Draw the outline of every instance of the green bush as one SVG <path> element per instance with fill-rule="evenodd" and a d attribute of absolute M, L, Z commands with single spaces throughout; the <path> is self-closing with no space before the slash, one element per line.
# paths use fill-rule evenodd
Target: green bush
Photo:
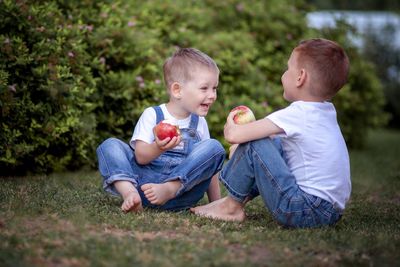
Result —
<path fill-rule="evenodd" d="M 1 113 L 0 154 L 0 167 L 2 174 L 57 171 L 76 168 L 86 165 L 95 166 L 95 148 L 103 139 L 112 136 L 128 140 L 135 124 L 145 107 L 157 104 L 167 100 L 162 80 L 162 63 L 178 46 L 199 48 L 215 59 L 221 70 L 218 99 L 207 118 L 212 136 L 222 141 L 225 118 L 231 108 L 241 103 L 250 106 L 259 118 L 276 109 L 288 104 L 283 100 L 280 79 L 291 51 L 300 39 L 316 34 L 306 28 L 305 15 L 307 8 L 302 1 L 240 1 L 234 0 L 212 1 L 163 1 L 159 0 L 143 1 L 126 0 L 116 1 L 77 1 L 73 0 L 43 1 L 23 0 L 19 1 L 3 0 L 0 4 L 0 109 Z M 349 144 L 360 145 L 368 128 L 377 124 L 383 118 L 380 109 L 382 102 L 381 89 L 373 71 L 352 47 L 348 47 L 351 51 L 352 73 L 349 85 L 334 101 L 342 111 L 338 116 Z M 332 38 L 346 43 L 345 32 L 339 32 Z M 358 100 L 362 105 L 354 105 Z"/>
<path fill-rule="evenodd" d="M 95 142 L 95 137 L 92 133 L 96 126 L 95 115 L 92 111 L 94 106 L 90 99 L 91 95 L 96 91 L 96 82 L 91 72 L 90 63 L 92 59 L 87 50 L 87 44 L 82 40 L 82 36 L 88 33 L 88 29 L 81 29 L 75 25 L 68 27 L 68 21 L 58 6 L 50 1 L 38 4 L 33 1 L 0 1 L 0 71 L 1 75 L 0 86 L 1 129 L 0 141 L 1 145 L 0 166 L 1 174 L 18 173 L 29 171 L 63 170 L 67 167 L 72 168 L 81 166 L 83 162 L 91 160 L 92 154 L 90 148 Z"/>

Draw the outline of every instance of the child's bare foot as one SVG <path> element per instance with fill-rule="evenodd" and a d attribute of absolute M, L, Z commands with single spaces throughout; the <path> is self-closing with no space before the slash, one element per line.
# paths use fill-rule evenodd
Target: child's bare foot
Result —
<path fill-rule="evenodd" d="M 139 212 L 143 210 L 142 203 L 140 196 L 138 192 L 133 191 L 123 196 L 124 200 L 122 205 L 121 208 L 124 212 Z"/>
<path fill-rule="evenodd" d="M 171 199 L 175 197 L 178 191 L 182 184 L 179 180 L 173 180 L 175 181 L 171 181 L 164 183 L 160 184 L 156 184 L 152 183 L 142 185 L 141 188 L 144 193 L 146 197 L 150 202 L 151 203 L 155 205 L 162 205 L 164 204 Z"/>
<path fill-rule="evenodd" d="M 236 201 L 229 196 L 210 203 L 209 204 L 192 208 L 190 210 L 197 215 L 204 217 L 221 220 L 228 221 L 236 221 L 240 222 L 244 221 L 245 217 L 244 207 L 242 203 Z"/>

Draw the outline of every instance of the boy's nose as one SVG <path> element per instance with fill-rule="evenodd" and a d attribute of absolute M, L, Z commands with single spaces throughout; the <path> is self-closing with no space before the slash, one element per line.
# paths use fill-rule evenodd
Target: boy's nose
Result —
<path fill-rule="evenodd" d="M 217 97 L 217 93 L 215 92 L 211 92 L 208 97 L 210 99 L 211 99 L 215 100 Z"/>

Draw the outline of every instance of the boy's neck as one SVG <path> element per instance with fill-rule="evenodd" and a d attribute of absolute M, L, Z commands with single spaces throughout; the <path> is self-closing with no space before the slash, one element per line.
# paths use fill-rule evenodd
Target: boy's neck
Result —
<path fill-rule="evenodd" d="M 166 107 L 168 111 L 174 118 L 179 120 L 187 118 L 190 114 L 190 113 L 180 107 L 180 105 L 178 105 L 172 101 L 168 101 L 170 102 L 166 103 Z"/>
<path fill-rule="evenodd" d="M 313 102 L 320 102 L 322 103 L 328 100 L 325 99 L 320 97 L 315 97 L 309 96 L 311 97 L 302 97 L 295 101 Z"/>
<path fill-rule="evenodd" d="M 311 93 L 312 89 L 307 87 L 303 87 L 303 88 L 299 90 L 299 93 L 296 100 L 295 101 L 314 102 L 322 102 L 320 103 L 327 101 L 327 99 L 321 96 L 318 96 Z"/>

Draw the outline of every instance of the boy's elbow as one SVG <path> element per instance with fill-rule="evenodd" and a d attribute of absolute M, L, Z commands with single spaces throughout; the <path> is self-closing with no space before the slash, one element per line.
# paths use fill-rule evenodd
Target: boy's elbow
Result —
<path fill-rule="evenodd" d="M 225 140 L 230 144 L 234 144 L 234 142 L 230 136 L 225 136 Z"/>
<path fill-rule="evenodd" d="M 140 165 L 146 165 L 146 162 L 145 161 L 140 159 L 141 158 L 136 158 L 136 162 Z"/>
<path fill-rule="evenodd" d="M 140 165 L 144 165 L 148 164 L 148 162 L 145 157 L 144 157 L 135 151 L 135 156 L 136 162 Z"/>
<path fill-rule="evenodd" d="M 237 138 L 235 138 L 234 134 L 230 133 L 225 133 L 224 137 L 227 142 L 231 144 L 237 144 L 238 142 Z"/>

